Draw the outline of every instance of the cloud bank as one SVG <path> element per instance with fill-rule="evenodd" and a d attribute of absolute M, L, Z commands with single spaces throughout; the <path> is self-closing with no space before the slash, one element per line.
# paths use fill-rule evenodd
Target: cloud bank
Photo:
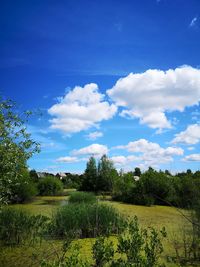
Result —
<path fill-rule="evenodd" d="M 159 144 L 151 142 L 145 139 L 139 139 L 139 140 L 131 142 L 130 141 L 127 145 L 114 147 L 116 148 L 114 149 L 124 149 L 128 151 L 128 152 L 140 154 L 134 157 L 136 158 L 132 158 L 132 161 L 141 161 L 143 165 L 147 166 L 158 166 L 159 164 L 171 162 L 173 161 L 173 156 L 182 156 L 184 153 L 183 149 L 176 147 L 172 147 L 162 148 Z M 119 159 L 121 158 L 116 158 L 116 160 L 118 159 L 118 165 L 121 159 L 122 164 L 123 162 L 123 158 Z M 127 162 L 128 158 L 126 158 Z M 124 161 L 125 163 L 125 158 Z"/>
<path fill-rule="evenodd" d="M 167 118 L 166 113 L 174 111 L 184 111 L 185 108 L 198 104 L 200 100 L 200 70 L 189 66 L 185 66 L 174 69 L 170 69 L 166 71 L 163 71 L 155 69 L 150 69 L 142 73 L 131 73 L 127 76 L 118 80 L 114 86 L 106 92 L 112 100 L 119 106 L 123 107 L 121 114 L 121 116 L 128 116 L 134 118 L 139 118 L 141 124 L 145 124 L 152 128 L 158 128 L 160 129 L 172 127 L 171 123 Z"/>

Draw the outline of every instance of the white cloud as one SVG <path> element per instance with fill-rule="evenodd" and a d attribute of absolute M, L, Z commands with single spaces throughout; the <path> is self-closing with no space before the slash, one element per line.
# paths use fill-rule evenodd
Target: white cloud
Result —
<path fill-rule="evenodd" d="M 96 131 L 94 132 L 89 133 L 86 137 L 90 140 L 96 140 L 98 138 L 103 136 L 103 133 L 101 132 Z"/>
<path fill-rule="evenodd" d="M 62 130 L 64 132 L 69 134 L 82 131 L 87 129 L 91 127 L 95 127 L 103 120 L 107 120 L 113 117 L 117 110 L 117 108 L 114 104 L 110 104 L 106 101 L 104 101 L 104 95 L 98 92 L 98 86 L 93 83 L 86 85 L 83 87 L 76 86 L 73 90 L 67 93 L 64 97 L 60 99 L 60 102 L 52 106 L 48 111 L 50 115 L 54 116 L 56 117 L 50 120 L 51 124 L 51 128 L 56 129 Z"/>
<path fill-rule="evenodd" d="M 194 150 L 196 148 L 192 147 L 188 147 L 187 149 L 190 151 Z"/>
<path fill-rule="evenodd" d="M 140 160 L 140 158 L 136 156 L 132 155 L 128 156 L 115 156 L 111 157 L 111 161 L 112 160 L 114 164 L 122 166 L 125 166 L 132 162 L 134 162 Z"/>
<path fill-rule="evenodd" d="M 57 162 L 64 163 L 72 163 L 80 161 L 77 157 L 65 156 L 67 157 L 60 157 L 57 159 L 56 160 Z"/>
<path fill-rule="evenodd" d="M 145 124 L 152 128 L 172 128 L 171 122 L 166 118 L 166 112 L 177 111 L 184 111 L 185 107 L 193 106 L 200 101 L 200 70 L 189 66 L 183 66 L 178 68 L 165 71 L 154 69 L 150 69 L 142 73 L 131 73 L 127 76 L 118 80 L 114 86 L 106 92 L 116 104 L 125 108 L 121 113 L 121 116 L 128 116 L 132 118 L 140 118 L 140 123 Z"/>
<path fill-rule="evenodd" d="M 191 124 L 193 125 L 189 125 L 186 130 L 179 133 L 175 135 L 175 137 L 172 141 L 173 145 L 174 144 L 180 143 L 188 145 L 192 144 L 196 144 L 196 143 L 200 142 L 200 125 L 198 124 Z"/>
<path fill-rule="evenodd" d="M 129 152 L 134 153 L 139 153 L 139 156 L 136 157 L 136 159 L 141 161 L 143 165 L 150 166 L 158 166 L 159 164 L 171 162 L 173 161 L 173 156 L 180 156 L 184 154 L 184 153 L 183 149 L 177 147 L 173 147 L 161 148 L 159 144 L 151 142 L 145 139 L 140 139 L 138 140 L 133 142 L 129 142 L 127 145 L 123 146 L 118 146 L 114 148 L 119 149 L 125 149 Z"/>
<path fill-rule="evenodd" d="M 185 161 L 196 161 L 200 162 L 200 154 L 191 154 L 187 156 L 182 160 Z"/>
<path fill-rule="evenodd" d="M 191 21 L 189 25 L 190 27 L 194 27 L 196 25 L 197 21 L 198 18 L 196 17 L 194 17 Z"/>
<path fill-rule="evenodd" d="M 86 147 L 80 148 L 82 149 L 72 151 L 72 154 L 75 155 L 93 155 L 97 157 L 101 156 L 105 154 L 108 154 L 108 150 L 107 146 L 98 144 L 93 144 L 91 145 Z"/>

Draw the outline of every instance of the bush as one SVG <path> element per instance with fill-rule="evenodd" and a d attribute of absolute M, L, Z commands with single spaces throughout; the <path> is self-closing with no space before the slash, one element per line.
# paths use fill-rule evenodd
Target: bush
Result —
<path fill-rule="evenodd" d="M 81 203 L 83 204 L 70 204 L 60 208 L 53 216 L 51 225 L 50 229 L 50 233 L 54 236 L 59 238 L 63 238 L 67 236 L 72 233 L 81 238 L 92 237 L 103 235 L 107 235 L 111 233 L 118 233 L 125 225 L 125 219 L 112 207 L 108 205 L 101 205 L 96 203 L 94 204 L 87 204 Z"/>
<path fill-rule="evenodd" d="M 98 238 L 93 246 L 93 253 L 95 262 L 95 266 L 103 267 L 107 266 L 111 266 L 115 267 L 119 266 L 152 267 L 160 267 L 164 265 L 159 264 L 159 258 L 163 250 L 163 246 L 161 242 L 161 239 L 166 237 L 166 233 L 164 228 L 160 231 L 158 231 L 153 228 L 146 230 L 140 229 L 138 224 L 137 217 L 135 217 L 134 220 L 130 221 L 125 231 L 121 234 L 118 237 L 117 249 L 115 249 L 113 243 L 104 237 Z M 114 256 L 117 251 L 117 255 L 116 259 Z"/>
<path fill-rule="evenodd" d="M 19 178 L 19 183 L 12 186 L 12 196 L 10 200 L 13 203 L 23 203 L 29 201 L 35 196 L 37 195 L 37 189 L 35 184 L 31 181 L 29 177 L 28 177 L 22 176 L 24 177 Z"/>
<path fill-rule="evenodd" d="M 114 244 L 109 237 L 98 237 L 95 242 L 92 248 L 92 254 L 94 262 L 89 262 L 81 257 L 80 252 L 80 246 L 77 244 L 71 245 L 67 241 L 67 247 L 64 243 L 63 250 L 64 254 L 58 255 L 57 260 L 53 262 L 43 261 L 40 267 L 61 267 L 59 266 L 68 267 L 90 267 L 94 266 L 103 267 L 132 267 L 130 266 L 139 267 L 164 267 L 165 265 L 160 263 L 160 257 L 163 251 L 162 239 L 166 237 L 166 233 L 164 228 L 160 231 L 158 231 L 153 228 L 141 229 L 138 224 L 137 217 L 127 223 L 127 226 L 122 233 L 117 236 L 117 243 Z"/>
<path fill-rule="evenodd" d="M 45 196 L 44 195 L 48 196 L 59 195 L 63 190 L 63 186 L 61 181 L 54 177 L 48 176 L 44 178 L 43 178 L 39 181 L 38 186 L 39 195 Z"/>
<path fill-rule="evenodd" d="M 73 192 L 72 194 L 71 192 L 69 199 L 69 203 L 95 203 L 96 201 L 96 197 L 93 193 L 79 192 Z"/>
<path fill-rule="evenodd" d="M 17 245 L 23 243 L 27 240 L 34 240 L 38 237 L 42 236 L 46 226 L 45 223 L 47 222 L 48 218 L 44 216 L 38 215 L 37 216 L 33 215 L 29 215 L 27 212 L 20 210 L 6 207 L 1 210 L 0 211 L 0 238 L 1 242 L 5 245 Z"/>

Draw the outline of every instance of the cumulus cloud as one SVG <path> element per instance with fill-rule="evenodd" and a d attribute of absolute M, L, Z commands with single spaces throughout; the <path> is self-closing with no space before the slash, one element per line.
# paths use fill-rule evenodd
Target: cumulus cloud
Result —
<path fill-rule="evenodd" d="M 186 130 L 179 133 L 175 135 L 175 137 L 172 141 L 173 144 L 182 143 L 187 145 L 196 144 L 200 142 L 200 125 L 198 124 L 191 124 L 193 125 L 189 125 Z"/>
<path fill-rule="evenodd" d="M 121 113 L 121 116 L 128 116 L 132 118 L 139 118 L 141 124 L 146 124 L 152 128 L 158 128 L 160 129 L 172 127 L 171 122 L 167 119 L 166 112 L 175 111 L 184 111 L 185 107 L 193 106 L 200 101 L 200 70 L 189 66 L 184 66 L 174 69 L 171 69 L 164 71 L 156 69 L 150 69 L 142 73 L 131 73 L 127 76 L 118 80 L 114 86 L 106 92 L 116 104 L 124 108 Z"/>
<path fill-rule="evenodd" d="M 77 86 L 71 91 L 67 93 L 64 97 L 60 99 L 58 103 L 52 106 L 48 111 L 50 115 L 54 116 L 54 118 L 50 120 L 51 128 L 56 129 L 62 130 L 64 132 L 69 134 L 82 131 L 87 129 L 91 127 L 95 127 L 103 120 L 107 120 L 113 117 L 117 110 L 117 108 L 114 104 L 110 104 L 106 101 L 104 101 L 104 95 L 98 92 L 98 86 L 93 83 L 85 85 L 84 87 Z"/>
<path fill-rule="evenodd" d="M 86 147 L 80 148 L 82 149 L 72 151 L 72 154 L 75 155 L 93 155 L 97 157 L 101 156 L 105 154 L 108 154 L 108 150 L 107 146 L 98 144 L 93 144 L 91 145 Z"/>
<path fill-rule="evenodd" d="M 183 149 L 177 147 L 173 147 L 161 148 L 159 144 L 151 142 L 145 139 L 140 139 L 138 140 L 133 142 L 129 142 L 127 145 L 114 147 L 117 149 L 124 149 L 132 153 L 137 153 L 140 155 L 136 157 L 136 159 L 141 161 L 144 165 L 149 166 L 158 166 L 159 164 L 166 163 L 173 161 L 173 156 L 180 156 L 184 154 L 184 153 Z"/>
<path fill-rule="evenodd" d="M 140 160 L 140 158 L 136 156 L 132 155 L 128 156 L 115 156 L 111 157 L 111 161 L 112 160 L 114 164 L 121 166 L 127 166 L 129 163 L 134 162 Z"/>
<path fill-rule="evenodd" d="M 195 161 L 200 162 L 200 154 L 189 154 L 191 155 L 187 155 L 183 160 L 184 161 Z"/>
<path fill-rule="evenodd" d="M 97 140 L 95 139 L 99 138 L 103 136 L 103 133 L 98 131 L 93 132 L 89 133 L 86 137 L 90 140 Z"/>
<path fill-rule="evenodd" d="M 56 160 L 57 162 L 62 163 L 72 163 L 80 161 L 77 157 L 65 156 L 67 157 L 60 157 L 57 159 Z"/>

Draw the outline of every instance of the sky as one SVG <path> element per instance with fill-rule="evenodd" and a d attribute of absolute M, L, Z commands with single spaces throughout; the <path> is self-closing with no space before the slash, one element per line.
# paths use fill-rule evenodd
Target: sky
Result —
<path fill-rule="evenodd" d="M 116 168 L 131 172 L 136 166 L 144 170 L 151 166 L 157 169 L 167 169 L 174 173 L 191 169 L 195 171 L 200 169 L 200 51 L 200 0 L 96 0 L 18 0 L 0 0 L 0 95 L 17 102 L 19 110 L 33 110 L 36 114 L 28 121 L 27 130 L 32 134 L 32 138 L 41 144 L 41 152 L 33 156 L 28 162 L 29 168 L 37 171 L 82 173 L 91 154 L 98 159 L 106 153 L 114 163 Z"/>

